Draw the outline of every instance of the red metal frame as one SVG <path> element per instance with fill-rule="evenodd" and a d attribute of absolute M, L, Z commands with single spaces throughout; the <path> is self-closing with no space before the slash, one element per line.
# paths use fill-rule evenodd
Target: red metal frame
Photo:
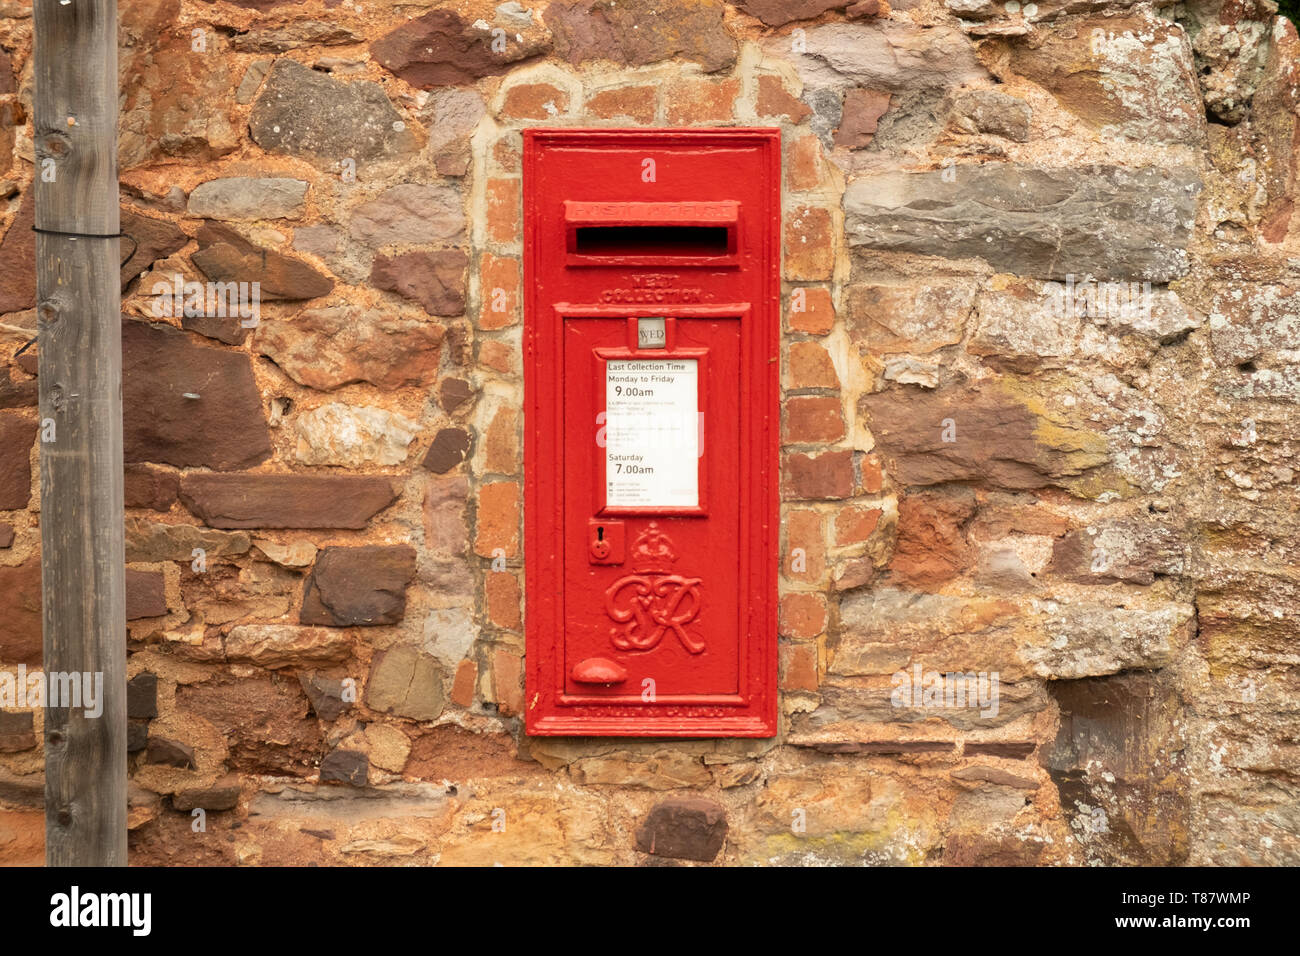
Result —
<path fill-rule="evenodd" d="M 524 130 L 525 431 L 526 729 L 532 735 L 663 737 L 769 737 L 777 732 L 777 636 L 779 364 L 780 132 L 774 129 L 618 129 Z M 689 684 L 696 660 L 679 647 L 656 649 L 654 655 L 674 653 L 685 663 L 672 673 L 684 688 L 642 701 L 639 687 L 571 689 L 568 685 L 574 628 L 605 612 L 599 608 L 566 605 L 566 582 L 584 570 L 588 514 L 577 523 L 574 494 L 586 495 L 588 481 L 599 494 L 589 496 L 590 515 L 629 523 L 625 548 L 632 554 L 635 519 L 657 518 L 679 538 L 696 540 L 720 519 L 710 508 L 722 503 L 737 539 L 685 557 L 678 567 L 684 574 L 713 573 L 710 562 L 734 559 L 735 594 L 715 597 L 713 626 L 735 614 L 735 659 L 697 693 Z M 605 408 L 603 362 L 609 359 L 697 358 L 700 408 L 736 408 L 735 421 L 704 421 L 711 438 L 700 459 L 700 509 L 604 508 L 604 454 L 594 455 L 595 465 L 565 460 L 565 428 L 586 427 L 572 420 L 588 411 L 566 400 L 566 330 L 578 341 L 571 362 L 589 351 L 592 380 L 577 391 L 592 408 Z M 571 231 L 583 224 L 727 225 L 728 255 L 583 256 L 572 252 Z M 606 169 L 622 170 L 622 161 L 643 155 L 658 159 L 658 183 L 600 179 Z M 635 318 L 668 318 L 665 349 L 636 349 Z M 714 369 L 713 345 L 698 341 L 709 330 L 724 337 L 736 375 Z M 591 332 L 617 319 L 627 319 L 627 336 Z M 733 448 L 736 460 L 719 463 L 709 458 L 711 447 Z M 719 468 L 736 487 L 714 488 L 708 475 Z M 729 643 L 721 642 L 701 657 L 727 658 Z M 694 342 L 681 343 L 681 320 L 690 320 Z M 618 575 L 619 568 L 596 568 L 595 573 Z M 583 175 L 563 177 L 565 168 L 579 169 Z"/>

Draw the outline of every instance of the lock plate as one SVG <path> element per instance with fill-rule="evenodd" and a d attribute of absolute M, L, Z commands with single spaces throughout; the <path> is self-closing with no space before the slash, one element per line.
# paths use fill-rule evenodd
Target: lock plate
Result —
<path fill-rule="evenodd" d="M 624 525 L 622 521 L 591 518 L 588 524 L 588 554 L 590 563 L 597 565 L 619 565 L 625 561 L 625 536 Z"/>

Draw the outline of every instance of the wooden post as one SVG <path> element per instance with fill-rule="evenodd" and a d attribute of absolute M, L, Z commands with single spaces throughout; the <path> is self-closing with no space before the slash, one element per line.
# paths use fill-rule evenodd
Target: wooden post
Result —
<path fill-rule="evenodd" d="M 116 0 L 36 0 L 34 12 L 34 82 L 37 305 L 39 325 L 40 465 L 44 654 L 47 690 L 45 717 L 46 865 L 126 866 L 126 695 L 119 240 L 120 227 L 116 152 L 118 105 Z M 93 717 L 84 700 L 50 706 L 55 674 L 77 674 L 82 692 L 102 687 L 102 713 Z"/>

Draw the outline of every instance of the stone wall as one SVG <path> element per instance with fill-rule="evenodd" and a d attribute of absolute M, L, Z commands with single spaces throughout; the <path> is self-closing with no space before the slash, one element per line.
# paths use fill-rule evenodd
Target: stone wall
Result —
<path fill-rule="evenodd" d="M 353 864 L 632 863 L 1280 864 L 1300 862 L 1296 618 L 1300 611 L 1300 228 L 1296 222 L 1300 39 L 1270 1 L 983 0 L 574 0 L 353 3 L 348 0 L 133 0 L 121 3 L 121 149 L 132 862 Z M 781 732 L 774 740 L 529 739 L 523 733 L 520 129 L 536 125 L 781 126 L 784 146 Z M 0 0 L 0 665 L 11 674 L 40 664 L 39 524 L 33 252 L 30 2 Z M 0 711 L 0 860 L 41 859 L 41 712 Z M 260 282 L 259 321 L 185 310 L 161 289 L 183 282 Z M 946 698 L 956 673 L 998 701 Z"/>

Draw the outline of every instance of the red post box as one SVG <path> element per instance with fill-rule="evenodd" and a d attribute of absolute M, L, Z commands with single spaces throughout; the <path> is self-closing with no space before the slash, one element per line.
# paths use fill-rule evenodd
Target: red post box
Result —
<path fill-rule="evenodd" d="M 676 130 L 536 129 L 524 131 L 525 285 L 525 536 L 527 648 L 526 728 L 533 735 L 690 736 L 772 737 L 777 729 L 776 671 L 780 136 L 776 129 Z"/>

